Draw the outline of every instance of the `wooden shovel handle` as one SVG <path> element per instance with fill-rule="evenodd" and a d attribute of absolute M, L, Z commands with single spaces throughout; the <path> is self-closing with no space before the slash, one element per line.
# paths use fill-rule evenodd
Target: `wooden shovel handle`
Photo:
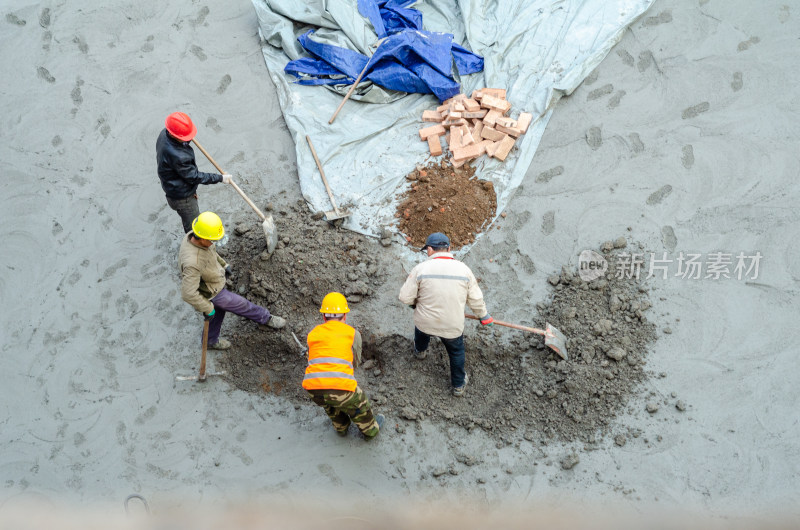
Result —
<path fill-rule="evenodd" d="M 511 323 L 500 321 L 495 319 L 492 323 L 499 325 L 533 333 L 544 336 L 546 336 L 546 331 L 538 328 L 533 328 Z M 480 318 L 473 315 L 464 314 L 466 318 L 480 321 Z"/>
<path fill-rule="evenodd" d="M 355 81 L 339 105 L 330 119 L 328 124 L 332 124 L 346 102 L 351 96 L 357 86 L 360 82 L 370 64 L 369 58 L 364 67 Z"/>
<path fill-rule="evenodd" d="M 210 320 L 204 320 L 203 336 L 202 345 L 202 352 L 200 369 L 198 377 L 198 381 L 206 381 L 206 362 L 209 330 Z"/>
<path fill-rule="evenodd" d="M 306 134 L 306 138 L 311 150 L 313 157 L 320 172 L 323 182 L 332 205 L 335 211 L 337 216 L 341 215 L 333 196 L 332 191 L 329 185 L 325 174 L 310 137 Z"/>
<path fill-rule="evenodd" d="M 257 214 L 260 217 L 262 221 L 267 218 L 232 179 L 230 183 L 240 195 Z M 211 156 L 196 139 L 192 139 L 192 141 L 216 169 L 222 174 L 226 174 Z"/>

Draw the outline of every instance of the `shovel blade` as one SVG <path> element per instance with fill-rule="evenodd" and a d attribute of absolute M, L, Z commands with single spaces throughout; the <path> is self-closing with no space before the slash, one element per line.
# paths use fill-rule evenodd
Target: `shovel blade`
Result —
<path fill-rule="evenodd" d="M 327 222 L 331 222 L 348 217 L 352 214 L 348 211 L 342 210 L 332 210 L 325 212 L 325 219 Z"/>
<path fill-rule="evenodd" d="M 265 236 L 267 244 L 267 253 L 271 255 L 274 251 L 276 247 L 278 241 L 277 236 L 277 231 L 275 223 L 272 215 L 267 215 L 263 221 L 262 226 Z"/>
<path fill-rule="evenodd" d="M 545 345 L 557 353 L 565 361 L 569 360 L 566 344 L 566 338 L 560 330 L 548 323 L 546 323 L 545 336 Z"/>

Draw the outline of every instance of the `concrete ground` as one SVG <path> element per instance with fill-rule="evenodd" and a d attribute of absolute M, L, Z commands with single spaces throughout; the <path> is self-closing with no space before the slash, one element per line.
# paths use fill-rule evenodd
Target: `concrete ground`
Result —
<path fill-rule="evenodd" d="M 203 385 L 175 381 L 175 375 L 191 373 L 197 365 L 197 318 L 177 292 L 176 253 L 181 232 L 176 214 L 166 206 L 155 172 L 154 143 L 166 115 L 179 108 L 197 121 L 201 143 L 261 202 L 299 199 L 294 154 L 259 47 L 255 16 L 249 2 L 208 1 L 187 3 L 109 1 L 98 7 L 45 2 L 3 6 L 0 149 L 0 163 L 8 191 L 0 217 L 5 237 L 0 280 L 2 345 L 8 373 L 0 398 L 0 501 L 5 508 L 30 502 L 119 505 L 130 493 L 140 493 L 155 507 L 247 502 L 363 512 L 363 505 L 415 504 L 421 514 L 437 512 L 439 506 L 499 514 L 534 506 L 619 508 L 635 511 L 686 511 L 710 515 L 797 515 L 799 492 L 797 328 L 800 253 L 792 243 L 800 230 L 796 180 L 798 123 L 798 8 L 780 1 L 658 0 L 579 89 L 560 102 L 522 187 L 507 209 L 508 216 L 465 259 L 484 281 L 487 300 L 509 322 L 521 318 L 546 294 L 545 279 L 564 264 L 576 265 L 579 252 L 620 236 L 642 244 L 642 253 L 670 260 L 667 279 L 651 278 L 652 319 L 664 333 L 646 358 L 653 377 L 617 424 L 627 443 L 620 448 L 610 436 L 591 452 L 573 444 L 497 446 L 483 434 L 424 422 L 401 435 L 388 428 L 377 444 L 335 437 L 314 405 L 296 408 L 279 397 L 242 393 L 217 378 Z M 706 267 L 712 253 L 731 254 L 730 279 L 677 277 L 679 253 L 698 254 Z M 201 187 L 200 205 L 231 219 L 251 215 L 231 188 Z M 386 333 L 404 327 L 401 308 L 391 306 L 403 276 L 399 271 L 375 304 L 386 304 Z M 735 270 L 737 254 L 761 257 L 758 270 Z M 577 450 L 581 463 L 564 471 L 559 460 Z M 464 450 L 480 458 L 474 466 L 457 461 Z M 655 414 L 645 412 L 646 400 L 663 403 Z M 528 256 L 535 268 L 516 267 L 518 256 Z"/>

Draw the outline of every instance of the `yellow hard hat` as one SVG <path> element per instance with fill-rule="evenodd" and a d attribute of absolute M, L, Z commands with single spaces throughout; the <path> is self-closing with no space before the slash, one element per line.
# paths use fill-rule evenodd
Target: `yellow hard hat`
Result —
<path fill-rule="evenodd" d="M 341 314 L 350 312 L 345 296 L 338 292 L 330 292 L 323 299 L 320 310 L 320 313 L 331 314 Z"/>
<path fill-rule="evenodd" d="M 214 241 L 222 239 L 224 235 L 224 228 L 221 220 L 219 216 L 212 212 L 208 211 L 202 213 L 193 221 L 192 226 L 193 231 L 196 236 L 203 239 Z"/>

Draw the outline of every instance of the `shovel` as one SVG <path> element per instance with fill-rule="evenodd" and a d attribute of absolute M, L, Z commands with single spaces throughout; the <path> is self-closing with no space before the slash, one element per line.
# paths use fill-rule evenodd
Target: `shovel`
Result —
<path fill-rule="evenodd" d="M 202 347 L 202 352 L 201 363 L 199 373 L 197 376 L 176 376 L 176 380 L 181 381 L 194 381 L 205 382 L 208 376 L 214 376 L 225 375 L 225 372 L 206 373 L 206 359 L 209 328 L 209 320 L 205 320 L 204 323 Z"/>
<path fill-rule="evenodd" d="M 566 345 L 566 337 L 555 327 L 546 322 L 546 329 L 532 328 L 496 320 L 494 320 L 494 324 L 521 330 L 541 335 L 545 337 L 545 344 L 557 354 L 565 361 L 569 360 Z M 473 315 L 465 315 L 466 318 L 480 321 L 480 318 Z"/>
<path fill-rule="evenodd" d="M 310 137 L 306 134 L 306 138 L 320 173 L 328 195 L 334 210 L 325 212 L 324 213 L 326 221 L 331 222 L 350 216 L 351 214 L 344 210 L 340 210 L 337 206 L 327 180 L 323 169 L 317 155 Z"/>
<path fill-rule="evenodd" d="M 266 239 L 267 247 L 267 253 L 272 254 L 277 244 L 277 233 L 275 224 L 271 214 L 266 216 L 260 210 L 245 194 L 235 182 L 231 180 L 230 184 L 250 206 L 262 220 L 262 227 Z M 212 164 L 220 173 L 225 173 L 206 150 L 200 145 L 196 139 L 192 139 L 192 141 Z"/>

